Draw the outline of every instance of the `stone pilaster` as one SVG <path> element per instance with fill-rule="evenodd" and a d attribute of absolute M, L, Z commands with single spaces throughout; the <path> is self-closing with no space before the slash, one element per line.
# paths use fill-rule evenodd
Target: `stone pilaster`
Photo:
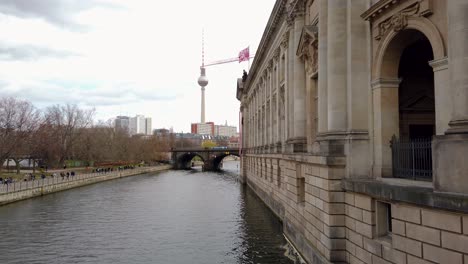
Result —
<path fill-rule="evenodd" d="M 371 156 L 369 152 L 369 112 L 370 87 L 369 83 L 371 70 L 369 65 L 370 47 L 370 29 L 369 22 L 361 19 L 360 15 L 369 8 L 367 0 L 355 0 L 348 1 L 347 34 L 347 44 L 348 48 L 347 61 L 347 88 L 345 94 L 347 101 L 347 106 L 346 113 L 347 117 L 346 136 L 345 146 L 346 164 L 346 176 L 354 178 L 362 178 L 370 176 Z"/>
<path fill-rule="evenodd" d="M 286 100 L 287 104 L 287 142 L 294 137 L 294 81 L 295 83 L 294 74 L 294 59 L 295 55 L 294 44 L 295 44 L 294 37 L 294 31 L 292 27 L 289 31 L 288 47 L 287 52 L 287 59 L 286 82 L 286 90 L 287 96 Z M 288 145 L 287 152 L 292 152 L 292 145 Z"/>
<path fill-rule="evenodd" d="M 446 57 L 441 59 L 435 60 L 429 62 L 430 66 L 433 68 L 434 74 L 435 109 L 438 109 L 435 112 L 436 131 L 436 135 L 443 135 L 449 127 L 449 122 L 451 118 L 452 113 L 451 109 L 446 106 L 452 106 L 452 98 L 450 94 L 446 91 L 445 87 L 450 87 L 450 82 L 448 66 L 448 58 Z"/>
<path fill-rule="evenodd" d="M 399 124 L 398 91 L 400 80 L 398 79 L 377 79 L 372 82 L 373 110 L 373 117 L 374 129 L 373 133 L 374 143 L 374 156 L 373 173 L 377 178 L 384 177 L 388 177 L 392 176 L 392 165 L 391 150 L 389 143 L 393 135 L 399 135 Z"/>
<path fill-rule="evenodd" d="M 328 83 L 327 74 L 327 49 L 328 13 L 328 0 L 319 0 L 319 20 L 318 24 L 319 28 L 318 35 L 319 35 L 318 40 L 318 109 L 319 113 L 318 114 L 319 118 L 318 123 L 318 133 L 325 133 L 328 129 L 328 125 L 327 118 L 328 114 L 327 99 L 327 81 Z"/>
<path fill-rule="evenodd" d="M 305 107 L 306 101 L 305 72 L 305 66 L 303 60 L 298 56 L 293 56 L 294 69 L 293 73 L 294 79 L 293 85 L 294 101 L 294 115 L 293 113 L 294 120 L 293 139 L 292 137 L 293 149 L 294 152 L 304 152 L 306 145 L 306 111 Z M 294 42 L 294 47 L 296 50 L 299 45 L 301 35 L 304 24 L 304 15 L 300 13 L 296 15 L 294 22 L 293 31 L 292 37 Z"/>
<path fill-rule="evenodd" d="M 347 81 L 347 5 L 348 1 L 336 0 L 328 0 L 328 36 L 327 49 L 328 93 L 327 97 L 328 105 L 328 128 L 329 132 L 341 132 L 346 131 L 347 121 L 347 93 L 346 89 Z"/>
<path fill-rule="evenodd" d="M 451 134 L 461 133 L 468 134 L 468 50 L 467 48 L 468 44 L 468 2 L 465 0 L 452 0 L 447 1 L 448 9 L 448 22 L 449 38 L 448 42 L 449 46 L 449 62 L 451 85 L 453 100 L 452 118 L 450 122 L 450 129 L 446 132 Z"/>
<path fill-rule="evenodd" d="M 448 28 L 449 32 L 448 47 L 448 55 L 450 79 L 450 85 L 452 97 L 452 114 L 448 129 L 443 136 L 436 136 L 433 142 L 432 148 L 433 154 L 433 170 L 434 186 L 436 190 L 441 192 L 460 193 L 464 194 L 468 193 L 468 164 L 465 159 L 468 155 L 468 51 L 468 18 L 467 14 L 468 10 L 468 2 L 464 0 L 452 0 L 447 1 L 448 11 Z"/>
<path fill-rule="evenodd" d="M 276 101 L 274 102 L 276 105 L 276 112 L 274 113 L 276 116 L 276 121 L 277 119 L 275 130 L 276 128 L 274 143 L 280 142 L 281 141 L 280 128 L 281 123 L 280 108 L 280 76 L 279 78 L 280 70 L 280 62 L 279 58 L 280 56 L 280 52 L 279 48 L 275 51 L 276 63 L 276 69 L 274 79 L 275 77 L 276 91 Z"/>

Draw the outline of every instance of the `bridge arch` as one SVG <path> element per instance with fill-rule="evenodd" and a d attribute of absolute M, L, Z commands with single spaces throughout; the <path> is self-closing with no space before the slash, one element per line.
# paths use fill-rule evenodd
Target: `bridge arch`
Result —
<path fill-rule="evenodd" d="M 172 149 L 172 161 L 174 165 L 174 169 L 191 169 L 191 160 L 196 156 L 200 157 L 204 163 L 203 170 L 207 171 L 211 171 L 220 170 L 219 166 L 221 162 L 225 157 L 230 155 L 240 157 L 239 150 L 238 148 L 230 148 L 225 147 L 221 148 L 200 148 L 178 149 Z"/>
<path fill-rule="evenodd" d="M 187 153 L 183 153 L 179 154 L 175 161 L 175 165 L 176 169 L 189 169 L 192 167 L 191 163 L 194 157 L 200 157 L 203 162 L 205 163 L 206 161 L 206 157 L 197 152 L 185 152 Z"/>
<path fill-rule="evenodd" d="M 220 166 L 221 164 L 224 159 L 225 158 L 229 156 L 235 156 L 240 158 L 240 155 L 237 153 L 225 153 L 217 155 L 212 159 L 212 161 L 213 170 L 220 170 L 221 168 Z"/>

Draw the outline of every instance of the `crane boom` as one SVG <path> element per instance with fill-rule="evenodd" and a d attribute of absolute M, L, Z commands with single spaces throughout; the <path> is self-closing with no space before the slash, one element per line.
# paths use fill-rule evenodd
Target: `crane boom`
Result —
<path fill-rule="evenodd" d="M 234 62 L 239 60 L 239 58 L 237 57 L 235 58 L 225 59 L 211 62 L 204 65 L 206 67 L 216 65 L 228 63 Z M 253 55 L 248 58 L 254 58 L 255 54 L 253 54 Z"/>

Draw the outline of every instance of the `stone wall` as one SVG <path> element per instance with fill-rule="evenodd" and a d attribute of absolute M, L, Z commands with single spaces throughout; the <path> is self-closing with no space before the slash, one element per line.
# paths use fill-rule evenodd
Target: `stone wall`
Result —
<path fill-rule="evenodd" d="M 104 174 L 85 174 L 74 176 L 74 178 L 69 180 L 59 181 L 54 184 L 45 185 L 43 184 L 38 184 L 38 186 L 29 188 L 22 188 L 16 191 L 12 191 L 5 193 L 0 193 L 0 205 L 11 203 L 17 201 L 31 198 L 74 188 L 105 181 L 124 177 L 133 176 L 145 173 L 161 171 L 170 169 L 172 165 L 165 165 L 163 166 L 139 168 L 131 170 L 117 171 Z"/>
<path fill-rule="evenodd" d="M 435 209 L 430 207 L 398 202 L 394 200 L 381 200 L 362 193 L 346 191 L 343 185 L 345 171 L 343 157 L 328 158 L 319 156 L 251 154 L 244 157 L 243 163 L 245 167 L 247 184 L 282 221 L 285 234 L 309 263 L 368 263 L 372 264 L 447 263 L 468 264 L 468 215 L 452 211 Z M 390 205 L 390 216 L 392 229 L 390 233 L 381 234 L 379 221 L 386 219 L 377 208 L 379 201 Z"/>
<path fill-rule="evenodd" d="M 346 206 L 346 235 L 347 263 L 356 263 L 452 263 L 457 264 L 468 263 L 468 248 L 468 216 L 464 214 L 459 214 L 452 212 L 393 202 L 391 203 L 392 225 L 392 232 L 391 236 L 378 237 L 376 230 L 376 218 L 375 201 L 372 197 L 360 194 L 347 192 L 345 196 Z"/>
<path fill-rule="evenodd" d="M 341 187 L 341 179 L 344 175 L 343 158 L 326 158 L 318 156 L 286 155 L 268 155 L 246 155 L 244 162 L 247 173 L 247 183 L 283 222 L 285 234 L 300 252 L 306 260 L 312 263 L 330 263 L 346 261 L 345 204 L 345 194 Z"/>

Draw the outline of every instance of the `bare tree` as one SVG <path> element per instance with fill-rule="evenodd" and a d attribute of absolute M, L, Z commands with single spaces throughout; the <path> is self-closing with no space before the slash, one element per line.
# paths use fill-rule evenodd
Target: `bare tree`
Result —
<path fill-rule="evenodd" d="M 29 102 L 11 97 L 2 97 L 0 100 L 0 171 L 6 158 L 14 158 L 19 159 L 21 156 L 28 155 L 27 148 L 33 133 L 39 125 L 40 119 L 39 111 Z"/>
<path fill-rule="evenodd" d="M 48 107 L 45 112 L 45 120 L 47 124 L 49 124 L 50 131 L 54 137 L 58 146 L 58 161 L 59 165 L 63 165 L 66 159 L 72 156 L 73 147 L 83 131 L 92 124 L 92 118 L 94 114 L 94 109 L 88 110 L 80 109 L 76 104 L 68 104 L 63 106 L 57 105 Z"/>

